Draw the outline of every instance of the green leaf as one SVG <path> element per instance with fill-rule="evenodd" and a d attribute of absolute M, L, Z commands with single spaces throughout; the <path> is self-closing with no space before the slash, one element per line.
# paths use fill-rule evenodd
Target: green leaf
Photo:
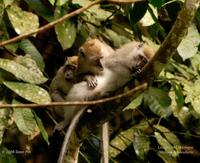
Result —
<path fill-rule="evenodd" d="M 172 86 L 174 91 L 176 95 L 176 101 L 178 105 L 179 108 L 181 108 L 184 104 L 185 101 L 183 93 L 181 88 L 180 85 L 174 82 L 172 82 Z"/>
<path fill-rule="evenodd" d="M 200 89 L 199 90 L 200 86 L 200 79 L 197 80 L 193 83 L 189 84 L 183 83 L 185 92 L 186 94 L 185 103 L 191 103 L 194 109 L 197 113 L 200 113 Z"/>
<path fill-rule="evenodd" d="M 200 35 L 197 28 L 196 28 L 195 24 L 192 24 L 188 29 L 188 33 L 187 35 L 181 42 L 177 49 L 179 54 L 182 58 L 184 60 L 188 59 L 189 58 L 190 58 L 196 54 L 198 50 L 198 46 L 200 43 Z"/>
<path fill-rule="evenodd" d="M 143 98 L 143 94 L 141 94 L 133 100 L 129 105 L 128 103 L 128 107 L 127 105 L 123 110 L 123 111 L 131 109 L 134 109 L 141 105 Z"/>
<path fill-rule="evenodd" d="M 120 151 L 115 148 L 114 148 L 111 146 L 109 146 L 109 152 L 110 156 L 114 158 L 122 151 L 123 151 L 133 143 L 134 143 L 135 133 L 147 131 L 145 130 L 149 129 L 149 126 L 148 122 L 152 123 L 153 123 L 154 119 L 149 119 L 149 121 L 147 122 L 146 120 L 142 121 L 138 124 L 134 126 L 133 127 L 121 132 L 115 138 L 111 140 L 110 144 L 111 144 L 115 147 L 116 147 L 121 150 Z M 147 152 L 148 146 L 148 142 L 144 140 L 146 148 L 144 151 L 145 152 Z M 139 148 L 139 144 L 136 144 L 137 148 Z"/>
<path fill-rule="evenodd" d="M 41 133 L 43 138 L 49 146 L 50 143 L 48 138 L 48 134 L 43 125 L 42 121 L 41 120 L 37 115 L 34 110 L 32 112 L 34 115 L 36 121 Z"/>
<path fill-rule="evenodd" d="M 198 50 L 197 54 L 190 58 L 191 63 L 192 67 L 195 71 L 199 73 L 200 71 L 200 53 Z"/>
<path fill-rule="evenodd" d="M 56 3 L 57 6 L 61 6 L 65 4 L 68 0 L 57 0 Z"/>
<path fill-rule="evenodd" d="M 147 155 L 147 154 L 150 149 L 150 141 L 148 137 L 148 136 L 138 132 L 134 132 L 133 146 L 137 155 L 140 159 L 144 160 Z"/>
<path fill-rule="evenodd" d="M 49 22 L 53 21 L 54 17 L 53 19 L 53 14 L 48 7 L 41 2 L 41 0 L 33 0 L 35 1 L 31 0 L 24 0 L 28 5 L 31 9 L 32 9 L 39 15 Z"/>
<path fill-rule="evenodd" d="M 0 146 L 2 144 L 2 140 L 4 135 L 5 129 L 6 129 L 8 124 L 9 114 L 10 110 L 8 108 L 6 109 L 0 109 Z"/>
<path fill-rule="evenodd" d="M 132 144 L 133 136 L 133 129 L 131 128 L 122 132 L 113 139 L 112 139 L 110 143 L 112 146 L 110 146 L 109 147 L 109 155 L 114 158 L 120 153 L 120 151 L 124 151 L 126 148 Z M 116 148 L 111 147 L 113 146 L 116 147 L 119 149 L 121 150 L 119 151 L 120 150 L 116 150 Z"/>
<path fill-rule="evenodd" d="M 54 5 L 56 0 L 49 0 L 49 2 L 53 5 Z"/>
<path fill-rule="evenodd" d="M 148 1 L 144 2 L 139 2 L 134 4 L 133 8 L 130 9 L 128 17 L 131 24 L 132 25 L 136 24 L 141 18 L 142 20 L 142 18 L 145 14 L 147 12 L 148 6 Z"/>
<path fill-rule="evenodd" d="M 171 113 L 170 107 L 169 107 L 171 103 L 171 100 L 168 95 L 167 92 L 164 91 L 160 89 L 152 87 L 150 87 L 148 91 L 144 94 L 144 101 L 149 107 L 152 112 L 159 116 L 164 117 L 168 117 Z"/>
<path fill-rule="evenodd" d="M 160 7 L 164 4 L 164 0 L 149 0 L 150 3 L 154 6 L 158 8 L 162 8 Z"/>
<path fill-rule="evenodd" d="M 41 84 L 47 81 L 47 78 L 44 77 L 43 74 L 37 73 L 20 64 L 19 64 L 14 61 L 6 59 L 0 59 L 0 68 L 9 72 L 13 74 L 15 77 L 24 81 L 27 82 L 34 84 Z"/>
<path fill-rule="evenodd" d="M 4 20 L 3 22 L 3 18 L 1 18 L 2 15 L 1 14 L 4 14 L 2 13 L 4 12 L 0 13 L 0 31 L 1 31 L 0 36 L 0 40 L 3 41 L 7 40 L 11 37 L 9 37 L 9 33 L 8 33 Z M 9 44 L 4 47 L 9 50 L 11 52 L 15 53 L 18 47 L 19 46 L 15 43 L 11 43 L 13 44 Z"/>
<path fill-rule="evenodd" d="M 72 47 L 73 44 L 75 40 L 76 36 L 76 28 L 74 23 L 70 20 L 65 20 L 64 22 L 56 25 L 55 28 L 56 33 L 58 40 L 60 43 L 64 51 L 65 50 L 69 48 Z M 65 13 L 66 15 L 66 11 L 61 7 L 57 7 L 55 10 L 55 19 L 57 19 L 64 15 Z"/>
<path fill-rule="evenodd" d="M 32 57 L 36 62 L 41 71 L 44 71 L 45 65 L 42 55 L 40 53 L 32 43 L 30 40 L 26 39 L 25 39 L 21 41 L 19 45 L 19 48 L 23 50 L 26 54 L 30 54 Z"/>
<path fill-rule="evenodd" d="M 155 22 L 152 17 L 149 11 L 148 10 L 140 21 L 141 25 L 144 26 L 149 26 L 155 24 Z M 150 5 L 153 13 L 157 19 L 158 17 L 158 13 L 156 9 L 155 7 L 154 9 L 154 7 Z"/>
<path fill-rule="evenodd" d="M 4 4 L 5 8 L 6 7 L 12 4 L 14 0 L 3 0 Z"/>
<path fill-rule="evenodd" d="M 39 21 L 38 16 L 30 12 L 24 11 L 22 11 L 22 9 L 15 5 L 10 5 L 6 10 L 10 21 L 16 33 L 20 35 L 26 33 L 34 31 L 38 29 L 39 27 Z"/>
<path fill-rule="evenodd" d="M 3 16 L 5 7 L 1 2 L 0 4 L 0 25 L 2 23 L 3 19 L 2 20 Z M 2 35 L 1 33 L 0 37 Z"/>
<path fill-rule="evenodd" d="M 164 153 L 160 152 L 157 153 L 160 158 L 162 158 L 162 160 L 166 163 L 178 163 L 176 159 L 177 158 L 172 157 L 171 154 Z"/>
<path fill-rule="evenodd" d="M 2 146 L 0 146 L 0 154 L 1 152 L 0 157 L 0 162 L 3 163 L 17 163 L 17 161 L 14 156 L 13 154 L 12 156 L 12 150 L 8 150 L 6 147 Z"/>
<path fill-rule="evenodd" d="M 28 135 L 35 135 L 35 131 L 36 132 L 38 133 L 38 129 L 39 130 L 36 122 L 34 118 L 34 116 L 30 108 L 19 108 L 15 109 L 14 107 L 13 112 L 13 117 L 14 121 L 16 124 L 18 128 L 23 134 Z M 21 104 L 21 103 L 15 100 L 13 100 L 12 104 Z"/>
<path fill-rule="evenodd" d="M 163 126 L 159 125 L 154 125 L 154 128 L 159 130 L 154 132 L 156 139 L 161 146 L 165 151 L 167 153 L 173 156 L 173 157 L 177 157 L 181 151 L 181 145 L 179 140 L 176 136 L 175 134 L 174 134 L 168 129 Z"/>
<path fill-rule="evenodd" d="M 4 85 L 13 91 L 17 94 L 25 99 L 34 103 L 41 104 L 46 104 L 50 102 L 51 100 L 51 99 L 47 91 L 40 87 L 36 85 L 26 83 L 14 82 L 10 82 L 6 81 L 8 82 L 3 82 Z"/>

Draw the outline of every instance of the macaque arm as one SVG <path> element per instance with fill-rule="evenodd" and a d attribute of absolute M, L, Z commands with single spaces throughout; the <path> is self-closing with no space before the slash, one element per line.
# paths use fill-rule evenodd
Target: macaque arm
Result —
<path fill-rule="evenodd" d="M 63 97 L 61 92 L 57 90 L 53 90 L 55 91 L 52 91 L 51 96 L 53 101 L 65 102 L 63 101 L 65 101 L 64 97 Z"/>

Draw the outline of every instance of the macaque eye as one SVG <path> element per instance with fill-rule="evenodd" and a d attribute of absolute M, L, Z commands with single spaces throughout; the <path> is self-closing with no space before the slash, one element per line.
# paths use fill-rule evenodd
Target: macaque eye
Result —
<path fill-rule="evenodd" d="M 144 43 L 139 43 L 137 47 L 138 49 L 142 48 Z"/>
<path fill-rule="evenodd" d="M 85 53 L 84 53 L 83 49 L 81 49 L 79 50 L 80 56 L 85 57 Z"/>

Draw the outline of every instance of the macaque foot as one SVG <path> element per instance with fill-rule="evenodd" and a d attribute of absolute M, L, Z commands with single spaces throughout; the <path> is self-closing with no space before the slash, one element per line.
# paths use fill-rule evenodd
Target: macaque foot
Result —
<path fill-rule="evenodd" d="M 137 78 L 139 77 L 140 79 L 141 75 L 141 69 L 140 68 L 136 70 L 134 72 L 133 70 L 132 77 Z"/>
<path fill-rule="evenodd" d="M 97 80 L 95 76 L 88 75 L 86 78 L 88 86 L 91 88 L 95 88 L 96 87 L 98 83 L 97 84 Z"/>

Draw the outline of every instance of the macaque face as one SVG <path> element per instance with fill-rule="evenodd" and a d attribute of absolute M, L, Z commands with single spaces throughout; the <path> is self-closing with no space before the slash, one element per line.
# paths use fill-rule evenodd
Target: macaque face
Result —
<path fill-rule="evenodd" d="M 100 60 L 103 57 L 98 53 L 100 53 L 96 47 L 94 47 L 90 46 L 92 47 L 85 49 L 87 48 L 81 47 L 79 50 L 79 57 L 78 68 L 78 72 L 79 74 L 83 73 L 87 73 L 98 74 L 102 71 L 103 71 L 103 67 Z"/>
<path fill-rule="evenodd" d="M 66 80 L 71 80 L 75 79 L 75 73 L 76 67 L 72 65 L 67 65 L 65 66 L 64 75 Z"/>
<path fill-rule="evenodd" d="M 138 43 L 134 49 L 133 52 L 136 54 L 134 55 L 133 56 L 130 66 L 131 64 L 131 67 L 132 73 L 137 75 L 137 74 L 141 72 L 142 68 L 147 64 L 149 60 L 145 55 L 143 49 L 143 45 L 142 43 Z"/>

